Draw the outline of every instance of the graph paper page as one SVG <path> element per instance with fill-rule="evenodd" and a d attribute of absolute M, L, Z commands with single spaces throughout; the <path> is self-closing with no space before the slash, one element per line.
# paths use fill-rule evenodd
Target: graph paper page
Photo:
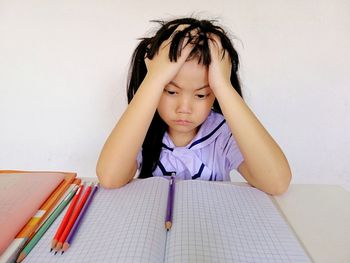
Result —
<path fill-rule="evenodd" d="M 62 255 L 58 254 L 50 253 L 50 243 L 64 215 L 63 212 L 49 229 L 27 257 L 24 262 L 91 262 L 95 263 L 100 262 L 163 262 L 166 240 L 166 232 L 164 226 L 164 219 L 166 206 L 168 187 L 168 181 L 162 178 L 149 178 L 151 179 L 137 180 L 129 184 L 122 188 L 114 190 L 107 190 L 100 187 L 97 191 L 69 250 Z"/>
<path fill-rule="evenodd" d="M 268 196 L 259 190 L 249 187 L 242 187 L 219 183 L 200 181 L 182 181 L 176 184 L 173 225 L 167 237 L 166 262 L 257 262 L 261 263 L 266 262 L 311 262 L 308 257 L 290 229 Z"/>

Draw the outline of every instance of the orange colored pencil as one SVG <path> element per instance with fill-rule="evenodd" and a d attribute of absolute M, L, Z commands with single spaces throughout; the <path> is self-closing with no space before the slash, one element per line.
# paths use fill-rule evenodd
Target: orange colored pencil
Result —
<path fill-rule="evenodd" d="M 51 244 L 51 248 L 50 253 L 56 246 L 56 245 L 64 231 L 76 205 L 80 197 L 82 190 L 83 192 L 84 185 L 80 185 L 80 186 L 76 192 L 63 219 L 53 239 Z"/>
<path fill-rule="evenodd" d="M 92 189 L 92 184 L 90 184 L 85 191 L 77 206 L 69 220 L 66 227 L 57 244 L 55 250 L 56 250 L 55 254 L 60 250 L 62 249 L 63 243 L 64 243 L 72 228 L 78 216 L 88 197 L 89 196 Z"/>

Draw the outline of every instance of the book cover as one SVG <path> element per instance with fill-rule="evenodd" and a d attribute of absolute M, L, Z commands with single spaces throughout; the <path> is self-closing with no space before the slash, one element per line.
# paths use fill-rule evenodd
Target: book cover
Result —
<path fill-rule="evenodd" d="M 0 262 L 10 262 L 15 257 L 19 250 L 31 236 L 39 225 L 47 216 L 53 207 L 77 175 L 74 173 L 50 172 L 7 171 L 4 170 L 0 172 L 0 223 L 1 227 L 4 231 L 0 238 L 1 245 Z"/>

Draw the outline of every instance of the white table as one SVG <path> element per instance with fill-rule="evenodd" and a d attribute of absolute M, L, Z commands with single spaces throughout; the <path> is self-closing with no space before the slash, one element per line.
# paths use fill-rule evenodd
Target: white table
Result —
<path fill-rule="evenodd" d="M 329 262 L 340 263 L 350 263 L 350 192 L 339 186 L 331 185 L 303 185 L 293 184 L 284 195 L 274 197 L 278 205 L 307 251 L 312 258 L 317 263 Z"/>

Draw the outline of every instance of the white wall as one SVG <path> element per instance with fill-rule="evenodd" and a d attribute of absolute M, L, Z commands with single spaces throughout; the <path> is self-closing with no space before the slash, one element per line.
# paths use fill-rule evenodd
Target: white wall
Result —
<path fill-rule="evenodd" d="M 0 0 L 0 169 L 60 170 L 75 171 L 81 176 L 95 176 L 95 165 L 101 147 L 126 105 L 125 86 L 130 56 L 140 37 L 153 26 L 148 20 L 195 14 L 200 17 L 217 18 L 237 37 L 236 43 L 242 63 L 241 74 L 246 101 L 285 151 L 292 167 L 294 183 L 330 183 L 341 184 L 350 190 L 350 92 L 349 88 L 350 72 L 350 2 L 346 0 L 292 1 L 223 0 L 213 1 L 206 0 L 150 1 L 78 1 L 74 0 L 58 1 L 10 1 Z"/>

